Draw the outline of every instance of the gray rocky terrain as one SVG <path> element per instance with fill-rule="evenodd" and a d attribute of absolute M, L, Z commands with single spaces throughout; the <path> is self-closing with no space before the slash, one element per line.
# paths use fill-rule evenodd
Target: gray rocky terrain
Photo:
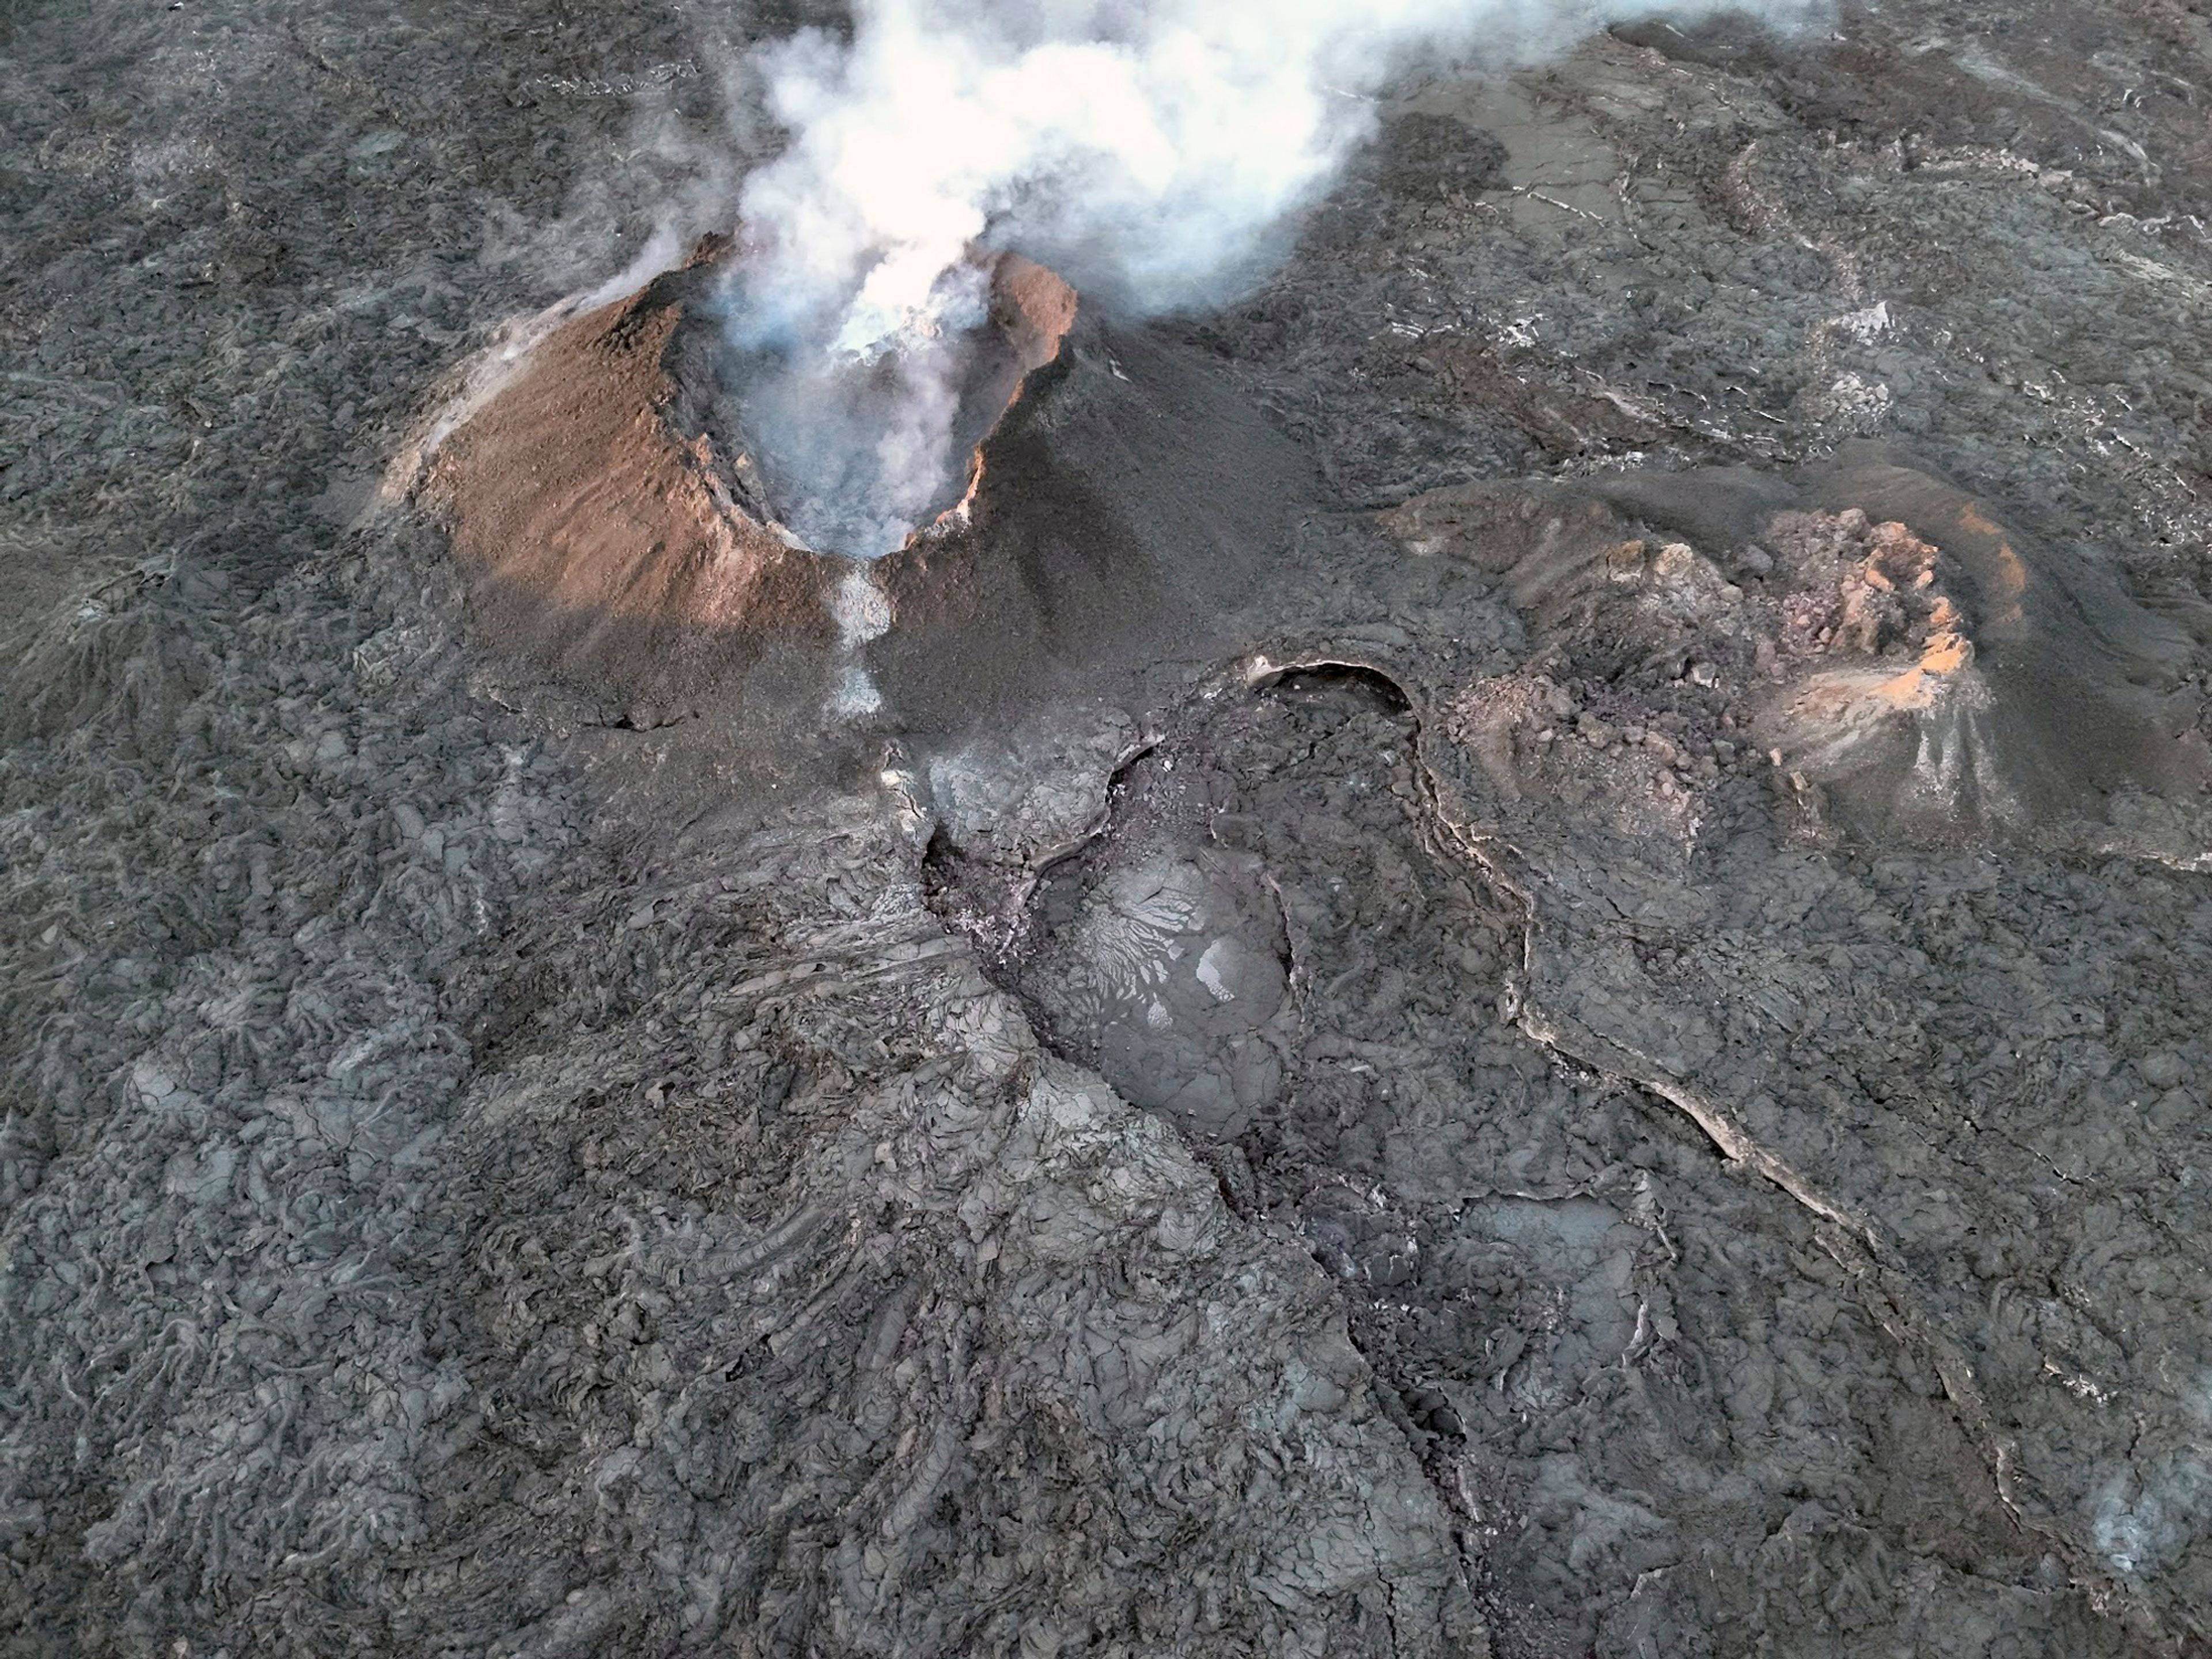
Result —
<path fill-rule="evenodd" d="M 878 566 L 811 565 L 836 619 L 653 617 L 653 643 L 559 661 L 458 550 L 477 534 L 436 454 L 552 328 L 678 263 L 777 134 L 747 112 L 744 51 L 832 9 L 539 0 L 504 6 L 0 4 L 0 1653 L 44 1655 L 1698 1655 L 2181 1656 L 2212 1651 L 2212 15 L 2193 2 L 1846 4 L 1816 30 L 1626 24 L 1538 67 L 1417 66 L 1386 99 L 1377 136 L 1257 289 L 1218 310 L 1142 322 L 1088 306 L 989 438 L 960 520 Z M 678 397 L 635 431 L 709 449 Z"/>

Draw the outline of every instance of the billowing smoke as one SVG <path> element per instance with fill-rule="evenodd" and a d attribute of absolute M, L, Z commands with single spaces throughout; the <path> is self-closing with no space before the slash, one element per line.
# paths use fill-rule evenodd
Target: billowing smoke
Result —
<path fill-rule="evenodd" d="M 790 526 L 812 546 L 871 557 L 890 550 L 958 484 L 952 430 L 968 346 L 986 318 L 988 252 L 1016 247 L 1127 313 L 1218 301 L 1257 276 L 1284 225 L 1316 197 L 1376 124 L 1372 94 L 1408 58 L 1479 55 L 1497 68 L 1556 50 L 1624 12 L 1682 15 L 1718 9 L 1700 1 L 1607 6 L 1597 0 L 858 0 L 850 40 L 809 30 L 769 50 L 763 64 L 772 112 L 792 135 L 788 149 L 750 179 L 742 194 L 745 253 L 732 293 L 732 340 L 757 365 L 751 433 Z M 1765 0 L 1768 15 L 1799 12 L 1803 0 Z"/>

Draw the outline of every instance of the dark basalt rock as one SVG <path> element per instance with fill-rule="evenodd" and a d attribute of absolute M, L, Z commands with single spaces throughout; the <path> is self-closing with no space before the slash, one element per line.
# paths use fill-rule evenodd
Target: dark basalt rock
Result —
<path fill-rule="evenodd" d="M 0 1650 L 13 1654 L 1862 1655 L 2183 1656 L 2212 1640 L 2212 1471 L 2205 1454 L 2212 891 L 2206 784 L 2208 43 L 2171 8 L 1847 6 L 1826 32 L 1638 24 L 1512 77 L 1412 64 L 1361 157 L 1260 288 L 1214 313 L 1138 322 L 1024 274 L 969 392 L 946 518 L 869 569 L 775 533 L 792 483 L 756 456 L 706 264 L 610 281 L 649 239 L 728 228 L 723 67 L 757 33 L 837 19 L 811 3 L 725 19 L 617 5 L 514 17 L 97 3 L 0 21 Z"/>

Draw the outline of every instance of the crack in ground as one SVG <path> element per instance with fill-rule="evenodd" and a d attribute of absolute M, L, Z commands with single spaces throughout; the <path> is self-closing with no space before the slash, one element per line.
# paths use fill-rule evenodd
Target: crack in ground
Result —
<path fill-rule="evenodd" d="M 1506 1022 L 1560 1060 L 1637 1088 L 1670 1104 L 1697 1127 L 1729 1163 L 1747 1169 L 1815 1216 L 1814 1240 L 1861 1291 L 1870 1314 L 1899 1346 L 1934 1369 L 1953 1405 L 1983 1449 L 1999 1500 L 2017 1525 L 2049 1543 L 2103 1611 L 2121 1608 L 2160 1639 L 2166 1635 L 2154 1609 L 2102 1570 L 2077 1542 L 2024 1511 L 2017 1493 L 2017 1444 L 1998 1428 L 1966 1354 L 1922 1312 L 1893 1245 L 1873 1219 L 1829 1197 L 1787 1159 L 1764 1146 L 1729 1111 L 1644 1055 L 1534 1003 L 1533 991 L 1540 913 L 1533 889 L 1511 875 L 1492 848 L 1516 848 L 1477 830 L 1446 807 L 1446 784 L 1432 757 L 1431 726 L 1405 687 L 1382 668 L 1358 659 L 1332 658 L 1282 665 L 1261 662 L 1250 684 L 1256 687 L 1316 666 L 1358 670 L 1390 682 L 1406 701 L 1413 727 L 1413 751 L 1419 792 L 1438 851 L 1474 864 L 1493 890 L 1510 896 L 1522 911 L 1522 952 L 1518 983 L 1510 978 L 1500 1006 Z"/>
<path fill-rule="evenodd" d="M 1812 1218 L 1814 1244 L 1841 1271 L 1868 1317 L 1905 1353 L 1935 1376 L 1986 1468 L 2004 1515 L 2063 1561 L 2095 1607 L 2159 1638 L 2166 1634 L 2152 1608 L 2101 1570 L 2087 1549 L 2023 1508 L 2018 1446 L 1998 1424 L 1966 1354 L 1923 1309 L 1893 1241 L 1873 1216 L 1832 1195 L 1780 1152 L 1765 1144 L 1729 1109 L 1650 1058 L 1536 1000 L 1538 950 L 1544 919 L 1525 854 L 1498 835 L 1476 826 L 1438 763 L 1431 725 L 1401 680 L 1373 661 L 1328 653 L 1279 661 L 1259 656 L 1241 665 L 1243 689 L 1259 693 L 1301 674 L 1336 673 L 1365 681 L 1410 724 L 1413 788 L 1407 799 L 1419 839 L 1443 867 L 1474 867 L 1485 888 L 1513 899 L 1522 935 L 1518 964 L 1513 964 L 1509 933 L 1498 1006 L 1501 1022 L 1569 1067 L 1652 1096 L 1689 1121 L 1723 1158 L 1778 1189 Z M 1131 766 L 1171 739 L 1164 731 L 1141 739 L 1119 756 L 1094 816 L 1077 836 L 1032 866 L 999 914 L 1010 947 L 1030 932 L 1032 901 L 1050 872 L 1113 836 L 1119 822 L 1119 801 Z M 1306 963 L 1280 890 L 1266 880 L 1291 960 L 1289 975 L 1294 988 Z M 1231 1180 L 1196 1134 L 1176 1129 L 1200 1164 L 1213 1170 L 1231 1211 L 1248 1215 Z M 1064 1049 L 1050 1035 L 1055 1023 L 1013 986 L 1048 1048 Z M 1014 950 L 992 952 L 996 977 L 1008 969 Z M 1307 997 L 1294 996 L 1302 1027 L 1307 1017 Z M 1642 1315 L 1624 1361 L 1638 1352 Z"/>

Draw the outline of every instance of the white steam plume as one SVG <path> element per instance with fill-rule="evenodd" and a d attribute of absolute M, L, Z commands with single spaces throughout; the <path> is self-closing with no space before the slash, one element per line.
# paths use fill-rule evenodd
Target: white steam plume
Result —
<path fill-rule="evenodd" d="M 1371 95 L 1412 53 L 1468 53 L 1499 69 L 1557 49 L 1623 15 L 1705 15 L 1722 8 L 1703 0 L 858 0 L 850 40 L 806 31 L 764 54 L 770 108 L 792 135 L 787 151 L 749 179 L 741 198 L 749 252 L 732 300 L 734 339 L 780 364 L 754 413 L 757 441 L 800 497 L 786 508 L 810 543 L 865 556 L 891 550 L 941 493 L 962 459 L 948 453 L 964 335 L 981 322 L 984 303 L 973 250 L 1014 248 L 1058 268 L 1087 295 L 1139 313 L 1221 299 L 1250 276 L 1272 232 L 1317 196 L 1376 121 Z M 1802 15 L 1808 0 L 1762 0 L 1768 16 Z"/>

